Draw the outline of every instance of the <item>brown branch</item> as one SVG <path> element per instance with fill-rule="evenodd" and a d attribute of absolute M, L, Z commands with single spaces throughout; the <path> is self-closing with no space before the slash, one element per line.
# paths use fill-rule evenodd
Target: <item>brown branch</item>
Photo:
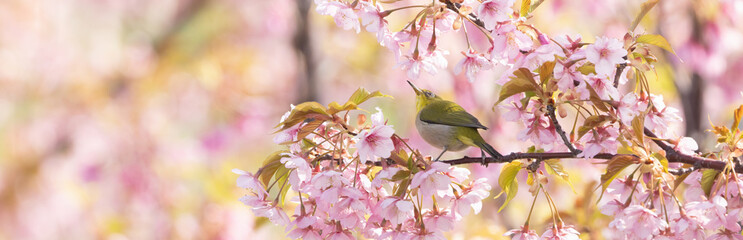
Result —
<path fill-rule="evenodd" d="M 556 110 L 554 106 L 552 105 L 547 105 L 548 115 L 551 120 L 556 132 L 560 135 L 563 142 L 574 155 L 576 155 L 583 151 L 576 149 L 567 137 L 565 131 L 563 130 L 556 117 L 555 110 Z"/>
<path fill-rule="evenodd" d="M 543 160 L 554 159 L 577 158 L 576 155 L 570 152 L 557 152 L 535 153 L 530 153 L 514 152 L 498 158 L 488 157 L 473 157 L 465 156 L 459 159 L 445 160 L 439 161 L 452 165 L 457 165 L 477 163 L 487 163 L 485 164 L 494 163 L 505 163 L 520 159 L 528 159 Z M 589 159 L 611 159 L 614 157 L 621 155 L 629 155 L 627 154 L 617 154 L 601 153 Z M 382 161 L 367 161 L 366 164 L 378 166 L 382 165 Z M 388 158 L 386 161 L 391 164 L 395 162 Z M 628 156 L 634 156 L 633 154 Z"/>
<path fill-rule="evenodd" d="M 627 65 L 626 63 L 621 63 L 623 64 L 619 64 L 616 71 L 614 80 L 613 85 L 616 89 L 617 88 L 619 84 L 619 80 L 624 69 Z M 625 61 L 627 57 L 625 55 Z"/>
<path fill-rule="evenodd" d="M 461 15 L 460 11 L 459 10 L 459 4 L 455 3 L 453 3 L 449 0 L 447 0 L 443 3 L 445 3 L 447 8 Z M 470 13 L 468 16 L 472 18 L 470 20 L 477 25 L 482 28 L 485 29 L 485 27 L 484 22 L 477 17 L 474 13 Z"/>
<path fill-rule="evenodd" d="M 666 157 L 669 162 L 676 162 L 690 164 L 698 168 L 716 169 L 720 171 L 724 170 L 727 164 L 726 162 L 714 159 L 689 155 L 678 152 L 674 148 L 658 138 L 652 131 L 647 128 L 644 128 L 645 135 L 651 138 L 653 142 L 666 152 Z M 734 167 L 736 172 L 743 172 L 743 165 L 736 163 Z"/>

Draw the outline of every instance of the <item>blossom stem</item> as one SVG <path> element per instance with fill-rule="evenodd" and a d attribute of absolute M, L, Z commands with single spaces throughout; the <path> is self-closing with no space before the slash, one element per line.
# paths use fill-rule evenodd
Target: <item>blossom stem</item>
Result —
<path fill-rule="evenodd" d="M 409 6 L 405 6 L 397 8 L 386 10 L 381 13 L 379 15 L 386 16 L 396 11 L 405 9 L 422 7 L 423 8 L 429 7 L 432 5 L 411 5 Z"/>
<path fill-rule="evenodd" d="M 539 191 L 536 191 L 536 193 L 534 197 L 534 199 L 530 208 L 530 210 L 525 223 L 524 222 L 524 226 L 529 226 L 530 218 L 534 209 L 535 204 L 539 194 Z M 539 187 L 541 188 L 541 183 Z"/>

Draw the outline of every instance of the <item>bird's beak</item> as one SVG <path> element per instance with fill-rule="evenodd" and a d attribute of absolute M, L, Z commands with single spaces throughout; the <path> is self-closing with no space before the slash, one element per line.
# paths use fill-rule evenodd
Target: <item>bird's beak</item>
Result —
<path fill-rule="evenodd" d="M 407 81 L 413 89 L 415 91 L 416 95 L 420 95 L 421 92 L 420 89 L 415 86 L 412 82 L 408 81 Z"/>

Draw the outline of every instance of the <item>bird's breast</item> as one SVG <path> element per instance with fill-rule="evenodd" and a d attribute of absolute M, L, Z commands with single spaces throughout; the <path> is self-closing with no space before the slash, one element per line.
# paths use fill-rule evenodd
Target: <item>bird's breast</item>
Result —
<path fill-rule="evenodd" d="M 420 114 L 418 114 L 415 120 L 417 129 L 422 138 L 428 143 L 435 147 L 442 149 L 446 146 L 448 151 L 459 151 L 465 149 L 467 146 L 460 141 L 459 141 L 457 137 L 456 126 L 452 126 L 440 124 L 427 123 L 421 120 L 420 119 Z"/>

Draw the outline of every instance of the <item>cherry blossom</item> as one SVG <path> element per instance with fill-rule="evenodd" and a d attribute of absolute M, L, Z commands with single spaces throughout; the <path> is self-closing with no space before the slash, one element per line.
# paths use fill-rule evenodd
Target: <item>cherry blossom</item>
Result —
<path fill-rule="evenodd" d="M 532 230 L 529 229 L 528 226 L 522 226 L 521 228 L 515 229 L 510 230 L 505 233 L 504 236 L 509 236 L 514 240 L 535 240 L 539 239 L 539 235 L 537 235 L 536 231 Z"/>
<path fill-rule="evenodd" d="M 523 130 L 518 134 L 517 138 L 522 141 L 531 140 L 534 144 L 539 146 L 547 151 L 551 150 L 554 146 L 554 144 L 558 139 L 558 137 L 553 126 L 552 127 L 548 118 L 542 114 L 537 115 L 532 115 L 525 121 L 527 128 Z"/>
<path fill-rule="evenodd" d="M 581 238 L 579 237 L 580 233 L 571 225 L 569 226 L 554 226 L 546 230 L 539 239 L 545 239 L 550 240 L 554 239 L 559 240 L 578 240 Z"/>
<path fill-rule="evenodd" d="M 667 229 L 668 224 L 653 211 L 639 205 L 631 205 L 623 210 L 620 214 L 616 215 L 614 220 L 609 225 L 610 228 L 628 239 L 651 239 L 655 236 L 660 234 L 661 230 Z"/>
<path fill-rule="evenodd" d="M 366 30 L 372 33 L 376 33 L 377 38 L 380 43 L 384 40 L 385 36 L 389 33 L 389 29 L 387 27 L 387 22 L 384 18 L 383 9 L 380 4 L 374 4 L 370 2 L 363 1 L 359 2 L 360 6 L 359 16 L 361 20 L 362 25 L 366 26 Z"/>
<path fill-rule="evenodd" d="M 381 120 L 378 119 L 383 118 L 383 116 L 379 110 L 378 115 L 372 116 L 373 122 L 371 129 L 365 130 L 358 134 L 354 139 L 357 143 L 356 146 L 359 157 L 362 161 L 373 159 L 377 157 L 386 158 L 390 156 L 390 152 L 394 149 L 394 146 L 391 137 L 395 130 L 389 125 L 380 124 Z"/>
<path fill-rule="evenodd" d="M 527 35 L 511 24 L 499 25 L 494 31 L 493 42 L 493 46 L 489 51 L 492 60 L 497 62 L 502 61 L 512 62 L 517 58 L 521 56 L 521 51 L 529 51 L 533 45 L 533 40 Z"/>
<path fill-rule="evenodd" d="M 395 197 L 388 197 L 378 203 L 373 212 L 382 218 L 388 220 L 394 225 L 403 223 L 409 219 L 413 217 L 414 204 L 411 201 L 405 200 Z"/>
<path fill-rule="evenodd" d="M 486 183 L 488 179 L 481 178 L 472 182 L 468 188 L 462 190 L 462 194 L 454 198 L 452 206 L 453 211 L 455 219 L 459 220 L 470 212 L 470 207 L 475 213 L 475 214 L 479 213 L 482 207 L 482 200 L 488 196 L 491 189 L 490 185 Z"/>
<path fill-rule="evenodd" d="M 449 165 L 441 162 L 433 162 L 427 170 L 416 173 L 411 182 L 410 188 L 412 189 L 419 188 L 419 194 L 424 199 L 430 199 L 433 195 L 440 197 L 453 195 L 451 184 L 451 178 L 444 174 L 449 171 Z"/>
<path fill-rule="evenodd" d="M 645 111 L 646 105 L 639 101 L 638 100 L 637 96 L 634 92 L 630 92 L 623 96 L 620 100 L 618 105 L 616 109 L 618 115 L 623 124 L 627 125 L 631 125 L 632 120 L 640 113 Z"/>
<path fill-rule="evenodd" d="M 293 169 L 289 176 L 289 180 L 293 189 L 298 191 L 303 184 L 309 181 L 312 176 L 312 169 L 306 160 L 303 158 L 293 154 L 285 154 L 283 158 L 279 161 L 288 169 Z"/>
<path fill-rule="evenodd" d="M 454 70 L 454 74 L 459 74 L 464 71 L 469 82 L 473 82 L 476 78 L 476 74 L 482 70 L 492 69 L 492 64 L 489 59 L 484 56 L 483 54 L 479 54 L 475 51 L 470 49 L 470 50 L 466 52 L 461 52 L 466 57 L 460 61 L 456 66 Z"/>
<path fill-rule="evenodd" d="M 507 21 L 510 17 L 509 15 L 513 12 L 512 8 L 510 7 L 514 5 L 515 0 L 486 0 L 477 8 L 477 13 L 481 20 L 485 23 L 485 28 L 492 31 L 499 22 Z"/>
<path fill-rule="evenodd" d="M 619 93 L 617 88 L 613 87 L 613 81 L 606 77 L 602 77 L 597 75 L 592 74 L 587 76 L 586 80 L 590 86 L 594 89 L 600 98 L 604 100 L 617 99 L 619 98 Z"/>
<path fill-rule="evenodd" d="M 617 140 L 619 133 L 616 128 L 609 126 L 604 126 L 602 127 L 598 127 L 590 131 L 585 135 L 581 138 L 581 142 L 585 142 L 585 146 L 580 154 L 578 154 L 578 157 L 590 158 L 595 156 L 599 153 L 602 152 L 616 153 L 616 150 L 619 143 Z"/>
<path fill-rule="evenodd" d="M 345 30 L 354 29 L 358 34 L 360 31 L 360 25 L 359 18 L 352 7 L 348 4 L 336 1 L 328 1 L 322 2 L 317 4 L 316 10 L 319 14 L 332 16 L 338 26 Z"/>
<path fill-rule="evenodd" d="M 617 64 L 625 63 L 627 61 L 623 57 L 627 56 L 627 52 L 623 47 L 622 42 L 617 39 L 605 37 L 598 37 L 594 43 L 585 48 L 586 59 L 590 62 L 594 63 L 597 75 L 601 77 L 612 77 Z"/>
<path fill-rule="evenodd" d="M 678 140 L 678 141 L 674 148 L 683 154 L 692 155 L 694 155 L 696 150 L 698 150 L 698 145 L 694 139 L 689 137 L 683 137 Z"/>
<path fill-rule="evenodd" d="M 404 69 L 407 70 L 407 74 L 408 78 L 413 79 L 418 79 L 420 75 L 420 71 L 423 70 L 427 72 L 432 75 L 436 75 L 439 69 L 443 69 L 447 67 L 448 63 L 444 56 L 449 53 L 445 51 L 436 50 L 427 54 L 419 55 L 414 54 L 411 56 L 403 56 L 407 59 L 405 59 L 398 64 Z"/>

